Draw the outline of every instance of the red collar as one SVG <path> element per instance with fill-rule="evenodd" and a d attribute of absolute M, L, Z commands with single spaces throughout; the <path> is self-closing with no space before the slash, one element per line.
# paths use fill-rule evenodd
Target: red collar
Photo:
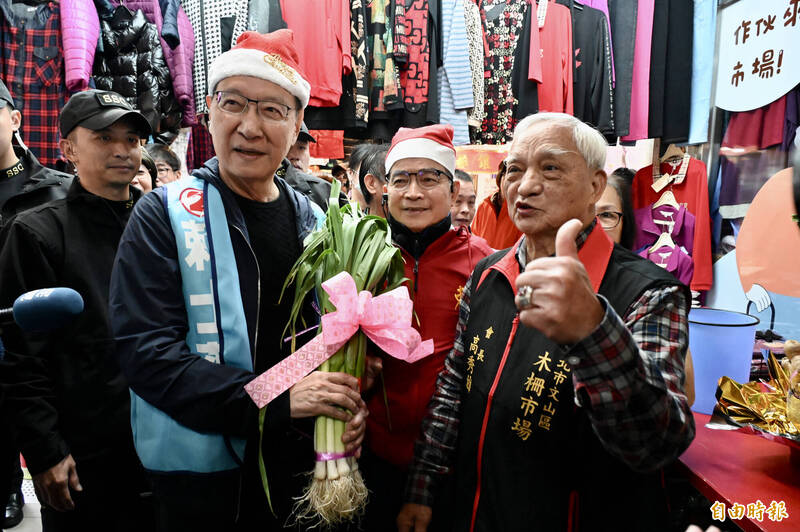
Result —
<path fill-rule="evenodd" d="M 607 268 L 613 249 L 613 243 L 599 224 L 597 223 L 578 253 L 578 257 L 586 269 L 595 293 L 597 293 Z M 489 270 L 497 270 L 507 279 L 511 286 L 515 289 L 515 281 L 520 272 L 520 266 L 517 260 L 517 252 L 522 239 L 521 237 L 511 249 L 496 263 L 484 272 L 479 282 L 479 287 Z"/>

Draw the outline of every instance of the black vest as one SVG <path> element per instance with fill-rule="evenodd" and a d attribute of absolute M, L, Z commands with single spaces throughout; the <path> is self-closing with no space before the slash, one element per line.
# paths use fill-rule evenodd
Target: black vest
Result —
<path fill-rule="evenodd" d="M 442 500 L 445 507 L 452 505 L 452 531 L 490 532 L 588 530 L 651 530 L 665 512 L 659 474 L 641 475 L 607 452 L 595 434 L 584 411 L 575 405 L 571 369 L 561 348 L 538 331 L 519 324 L 512 285 L 497 266 L 502 259 L 508 268 L 513 259 L 518 274 L 518 264 L 513 249 L 487 257 L 477 265 L 473 278 L 482 280 L 472 294 L 465 343 L 466 368 L 457 448 L 450 488 Z M 674 277 L 655 265 L 615 245 L 599 289 L 620 317 L 647 289 L 680 284 Z"/>

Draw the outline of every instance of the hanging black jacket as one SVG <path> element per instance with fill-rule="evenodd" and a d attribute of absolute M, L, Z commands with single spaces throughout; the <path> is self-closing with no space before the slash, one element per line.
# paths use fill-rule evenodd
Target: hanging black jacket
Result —
<path fill-rule="evenodd" d="M 27 175 L 24 187 L 20 192 L 7 200 L 0 210 L 0 228 L 9 221 L 11 217 L 23 211 L 53 200 L 64 198 L 72 182 L 72 176 L 43 166 L 31 152 L 15 145 L 14 150 Z"/>
<path fill-rule="evenodd" d="M 6 350 L 0 373 L 9 411 L 13 412 L 19 447 L 32 474 L 48 470 L 70 453 L 79 465 L 114 457 L 132 447 L 128 385 L 118 366 L 109 323 L 107 304 L 112 265 L 120 238 L 139 191 L 132 188 L 130 202 L 112 202 L 90 193 L 75 179 L 66 197 L 21 213 L 0 231 L 0 307 L 9 307 L 18 295 L 34 289 L 63 286 L 79 291 L 84 301 L 84 310 L 70 325 L 46 334 L 24 334 L 16 327 L 4 328 L 3 339 Z"/>
<path fill-rule="evenodd" d="M 165 61 L 156 26 L 148 21 L 140 9 L 133 13 L 126 7 L 121 5 L 114 10 L 112 16 L 101 20 L 101 44 L 95 57 L 93 75 L 97 89 L 114 91 L 120 94 L 146 117 L 154 133 L 178 131 L 182 115 L 180 103 L 175 99 L 168 67 Z"/>
<path fill-rule="evenodd" d="M 558 3 L 570 8 L 572 18 L 574 61 L 574 116 L 593 126 L 605 135 L 613 136 L 615 132 L 614 108 L 614 95 L 612 73 L 612 51 L 608 29 L 608 21 L 602 11 L 583 5 L 572 0 L 557 0 Z"/>
<path fill-rule="evenodd" d="M 327 212 L 331 188 L 331 183 L 312 175 L 303 172 L 292 166 L 288 159 L 284 159 L 281 165 L 277 170 L 276 175 L 284 179 L 295 190 L 301 193 L 320 207 L 323 212 Z M 340 207 L 344 205 L 348 202 L 348 197 L 340 191 L 339 198 Z"/>

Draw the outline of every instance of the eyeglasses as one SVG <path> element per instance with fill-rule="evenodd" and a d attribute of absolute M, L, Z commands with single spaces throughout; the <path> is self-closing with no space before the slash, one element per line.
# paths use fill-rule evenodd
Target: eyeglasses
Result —
<path fill-rule="evenodd" d="M 171 172 L 173 172 L 176 170 L 171 167 L 167 165 L 161 166 L 157 165 L 157 175 L 162 176 L 162 175 L 166 175 Z"/>
<path fill-rule="evenodd" d="M 237 115 L 245 113 L 250 103 L 256 104 L 259 116 L 264 119 L 277 122 L 284 121 L 288 118 L 289 113 L 293 108 L 281 103 L 267 100 L 254 100 L 233 92 L 217 91 L 215 94 L 218 107 L 225 113 Z"/>
<path fill-rule="evenodd" d="M 417 183 L 420 188 L 426 190 L 432 190 L 443 182 L 443 178 L 449 181 L 450 177 L 445 171 L 429 168 L 420 170 L 415 172 L 401 171 L 394 172 L 390 177 L 388 182 L 388 186 L 399 191 L 404 191 L 408 189 L 414 176 L 416 176 Z"/>
<path fill-rule="evenodd" d="M 596 215 L 601 226 L 605 229 L 611 229 L 617 227 L 621 220 L 623 213 L 614 211 L 604 211 L 606 212 L 601 212 Z"/>

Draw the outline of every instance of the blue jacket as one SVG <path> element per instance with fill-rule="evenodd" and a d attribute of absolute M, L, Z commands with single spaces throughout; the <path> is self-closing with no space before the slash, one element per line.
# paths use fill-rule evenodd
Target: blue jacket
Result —
<path fill-rule="evenodd" d="M 138 202 L 120 241 L 110 285 L 110 315 L 121 369 L 136 394 L 186 427 L 199 432 L 209 432 L 245 438 L 252 435 L 257 419 L 257 408 L 242 387 L 256 375 L 248 371 L 230 366 L 214 364 L 192 354 L 186 344 L 187 322 L 175 241 L 165 203 L 165 190 L 156 189 Z M 192 174 L 215 186 L 222 196 L 238 271 L 241 296 L 246 318 L 251 351 L 255 354 L 259 289 L 258 268 L 243 216 L 231 191 L 220 179 L 218 161 L 214 158 Z M 296 217 L 297 237 L 300 243 L 316 226 L 317 218 L 308 199 L 296 192 L 281 179 L 275 178 L 281 194 L 288 194 Z M 289 425 L 289 394 L 284 394 L 268 405 L 266 430 Z"/>

